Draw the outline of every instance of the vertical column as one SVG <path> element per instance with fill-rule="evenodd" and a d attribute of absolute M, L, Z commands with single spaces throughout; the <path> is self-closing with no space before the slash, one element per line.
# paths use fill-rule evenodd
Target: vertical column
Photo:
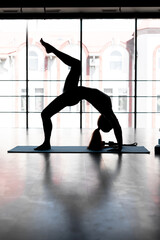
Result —
<path fill-rule="evenodd" d="M 81 73 L 80 82 L 80 86 L 82 86 L 82 17 L 80 20 L 80 53 L 81 67 Z M 82 125 L 82 101 L 80 101 L 80 128 L 81 130 L 83 126 Z"/>
<path fill-rule="evenodd" d="M 26 129 L 28 129 L 28 21 L 26 21 Z"/>
<path fill-rule="evenodd" d="M 134 97 L 135 101 L 134 110 L 134 128 L 138 127 L 137 126 L 137 18 L 135 18 L 135 88 Z"/>

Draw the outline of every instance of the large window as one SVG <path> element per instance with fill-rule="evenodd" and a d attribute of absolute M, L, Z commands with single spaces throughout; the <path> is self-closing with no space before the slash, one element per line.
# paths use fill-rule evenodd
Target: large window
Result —
<path fill-rule="evenodd" d="M 1 126 L 24 127 L 42 127 L 40 113 L 45 106 L 62 93 L 65 79 L 69 71 L 69 67 L 57 59 L 54 54 L 47 54 L 40 42 L 41 38 L 50 43 L 60 50 L 82 60 L 82 77 L 80 80 L 80 84 L 87 87 L 97 88 L 107 94 L 111 97 L 113 109 L 119 120 L 122 127 L 159 127 L 160 117 L 160 89 L 160 19 L 133 19 L 69 19 L 37 20 L 0 20 L 0 31 L 1 35 L 0 42 L 0 108 Z M 84 100 L 76 106 L 67 107 L 51 119 L 55 128 L 65 128 L 74 127 L 95 128 L 99 113 L 86 101 Z"/>
<path fill-rule="evenodd" d="M 122 54 L 118 51 L 113 51 L 110 56 L 110 70 L 113 71 L 111 70 L 116 71 L 122 71 L 122 62 L 123 64 L 122 59 Z"/>
<path fill-rule="evenodd" d="M 26 108 L 25 104 L 26 100 L 25 101 L 26 90 L 25 92 L 26 84 L 26 21 L 22 20 L 0 20 L 0 80 L 0 117 L 1 127 L 26 127 Z"/>
<path fill-rule="evenodd" d="M 28 84 L 29 98 L 28 102 L 34 102 L 34 104 L 30 104 L 28 116 L 29 120 L 29 127 L 41 127 L 42 125 L 40 114 L 43 108 L 49 104 L 55 98 L 62 93 L 65 80 L 69 72 L 70 68 L 59 60 L 54 54 L 47 54 L 44 48 L 40 43 L 40 39 L 42 38 L 54 46 L 58 49 L 76 58 L 80 59 L 80 20 L 73 19 L 69 20 L 28 20 L 28 36 L 29 56 L 28 61 L 29 69 Z M 80 108 L 77 105 L 72 107 L 67 107 L 60 112 L 61 113 L 55 115 L 52 119 L 54 127 L 59 128 L 72 127 L 76 127 L 78 128 L 80 124 L 79 111 Z"/>
<path fill-rule="evenodd" d="M 159 127 L 160 120 L 159 107 L 160 83 L 160 24 L 160 19 L 139 19 L 137 22 L 137 56 L 138 54 L 137 61 L 137 127 L 148 127 L 146 126 L 155 127 Z M 144 120 L 145 117 L 145 122 Z"/>
<path fill-rule="evenodd" d="M 134 39 L 133 35 L 135 30 L 135 20 L 123 19 L 88 19 L 83 21 L 83 25 L 82 39 L 83 47 L 85 48 L 84 57 L 86 64 L 87 74 L 84 76 L 82 81 L 84 86 L 91 87 L 95 87 L 99 89 L 107 94 L 111 97 L 113 108 L 120 122 L 123 127 L 134 127 L 134 76 L 133 72 L 134 62 Z M 99 113 L 97 113 L 95 109 L 86 103 L 85 108 L 83 111 L 83 127 L 95 127 Z"/>

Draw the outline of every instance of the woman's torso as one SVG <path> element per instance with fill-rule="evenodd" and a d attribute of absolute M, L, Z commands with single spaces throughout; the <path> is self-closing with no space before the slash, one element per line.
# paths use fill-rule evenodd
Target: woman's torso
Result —
<path fill-rule="evenodd" d="M 83 100 L 83 99 L 87 101 L 95 107 L 99 112 L 103 114 L 104 113 L 108 112 L 108 111 L 112 110 L 112 105 L 110 97 L 104 93 L 97 89 L 93 88 L 90 88 L 81 86 L 79 87 L 74 88 L 70 91 L 68 91 L 66 92 L 68 99 L 68 105 L 72 106 L 73 105 L 77 104 L 79 101 Z"/>

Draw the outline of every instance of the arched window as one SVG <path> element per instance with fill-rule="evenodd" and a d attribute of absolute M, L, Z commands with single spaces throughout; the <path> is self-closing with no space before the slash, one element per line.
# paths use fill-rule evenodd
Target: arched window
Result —
<path fill-rule="evenodd" d="M 122 55 L 119 51 L 115 50 L 116 51 L 111 52 L 110 57 L 110 68 L 111 72 L 112 70 L 114 71 L 116 70 L 121 71 L 122 69 Z"/>
<path fill-rule="evenodd" d="M 38 69 L 38 55 L 35 51 L 31 50 L 30 52 L 29 50 L 29 70 L 32 71 L 37 71 Z"/>

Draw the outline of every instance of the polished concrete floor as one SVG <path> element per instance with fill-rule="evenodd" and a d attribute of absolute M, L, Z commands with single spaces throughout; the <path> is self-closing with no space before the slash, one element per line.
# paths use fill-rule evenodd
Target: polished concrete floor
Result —
<path fill-rule="evenodd" d="M 97 240 L 160 240 L 160 156 L 154 155 L 154 147 L 157 143 L 158 131 L 154 130 L 136 129 L 127 129 L 123 130 L 124 142 L 129 143 L 137 141 L 139 145 L 143 145 L 150 150 L 150 154 L 124 154 L 120 156 L 116 154 L 24 154 L 13 154 L 6 152 L 17 145 L 39 145 L 43 138 L 42 129 L 30 129 L 27 131 L 24 129 L 0 129 L 0 227 L 0 239 L 5 240 Z M 53 132 L 52 141 L 53 145 L 85 145 L 89 142 L 92 131 L 85 129 L 81 130 L 61 129 Z M 104 139 L 107 141 L 116 139 Z M 109 137 L 113 137 L 112 132 Z"/>

